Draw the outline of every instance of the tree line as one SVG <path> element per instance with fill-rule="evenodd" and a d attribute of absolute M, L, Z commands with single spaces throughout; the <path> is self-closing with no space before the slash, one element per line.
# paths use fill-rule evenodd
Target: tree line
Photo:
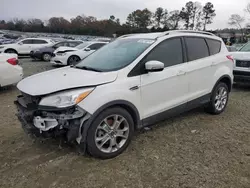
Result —
<path fill-rule="evenodd" d="M 46 32 L 51 33 L 74 34 L 86 35 L 107 36 L 111 36 L 114 34 L 122 35 L 123 34 L 143 32 L 152 32 L 172 30 L 177 29 L 206 30 L 207 26 L 212 23 L 214 17 L 216 16 L 214 6 L 211 2 L 206 3 L 204 6 L 199 2 L 188 1 L 181 10 L 175 10 L 169 11 L 165 8 L 159 7 L 153 12 L 146 8 L 141 10 L 139 9 L 132 12 L 128 15 L 125 23 L 121 23 L 119 18 L 117 18 L 112 14 L 109 19 L 98 20 L 96 17 L 90 16 L 80 15 L 69 20 L 62 17 L 53 17 L 45 21 L 37 18 L 25 20 L 16 18 L 10 21 L 0 20 L 0 29 L 13 30 L 27 32 Z"/>
<path fill-rule="evenodd" d="M 246 23 L 248 24 L 244 25 L 246 19 L 245 16 L 241 16 L 240 14 L 232 14 L 229 19 L 228 23 L 230 26 L 234 26 L 241 33 L 242 37 L 249 32 L 249 29 L 246 29 L 250 27 L 250 23 Z M 248 15 L 250 15 L 250 4 L 249 2 L 244 10 L 247 14 Z M 234 31 L 233 33 L 235 33 Z"/>

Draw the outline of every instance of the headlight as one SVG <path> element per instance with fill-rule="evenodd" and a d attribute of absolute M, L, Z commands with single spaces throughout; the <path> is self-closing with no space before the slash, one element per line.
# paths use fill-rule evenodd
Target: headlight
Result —
<path fill-rule="evenodd" d="M 42 99 L 39 104 L 41 106 L 48 106 L 52 107 L 63 108 L 73 106 L 79 103 L 87 97 L 94 89 L 95 88 L 87 88 L 83 89 L 76 89 L 74 90 L 61 92 L 50 95 Z"/>
<path fill-rule="evenodd" d="M 61 56 L 65 56 L 67 54 L 65 53 L 56 53 L 56 55 Z"/>

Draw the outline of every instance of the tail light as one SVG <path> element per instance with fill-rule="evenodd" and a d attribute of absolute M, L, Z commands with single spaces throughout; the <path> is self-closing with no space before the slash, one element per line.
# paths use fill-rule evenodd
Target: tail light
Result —
<path fill-rule="evenodd" d="M 8 63 L 12 65 L 18 65 L 18 59 L 16 58 L 11 58 L 7 60 Z"/>
<path fill-rule="evenodd" d="M 226 55 L 227 59 L 231 60 L 234 64 L 234 60 L 232 55 L 227 55 L 227 57 Z"/>

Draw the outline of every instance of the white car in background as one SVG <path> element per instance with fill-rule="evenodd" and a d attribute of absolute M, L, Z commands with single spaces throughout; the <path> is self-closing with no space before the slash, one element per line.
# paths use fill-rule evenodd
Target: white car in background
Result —
<path fill-rule="evenodd" d="M 250 83 L 250 42 L 246 44 L 241 48 L 238 50 L 240 51 L 232 52 L 231 53 L 234 59 L 234 68 L 233 72 L 234 76 L 234 82 L 237 83 Z"/>
<path fill-rule="evenodd" d="M 23 77 L 23 71 L 22 67 L 18 65 L 18 58 L 16 54 L 8 54 L 2 53 L 4 54 L 0 54 L 0 87 L 1 87 L 14 84 L 20 81 Z"/>
<path fill-rule="evenodd" d="M 48 46 L 54 43 L 54 41 L 50 39 L 36 38 L 26 38 L 14 43 L 10 44 L 0 45 L 0 53 L 14 53 L 20 55 L 30 55 L 30 52 L 33 50 L 47 46 Z"/>
<path fill-rule="evenodd" d="M 53 55 L 54 56 L 51 60 L 52 65 L 53 64 L 62 65 L 74 65 L 81 60 L 94 52 L 109 42 L 96 41 L 92 41 L 90 42 L 84 42 L 84 43 L 79 45 L 74 48 L 68 47 L 61 47 L 56 50 Z"/>

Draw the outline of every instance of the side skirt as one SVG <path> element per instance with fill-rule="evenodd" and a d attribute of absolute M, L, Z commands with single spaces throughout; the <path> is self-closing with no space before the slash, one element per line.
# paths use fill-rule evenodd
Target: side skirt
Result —
<path fill-rule="evenodd" d="M 184 112 L 191 110 L 206 104 L 210 102 L 211 94 L 211 93 L 208 94 L 203 96 L 198 98 L 198 99 L 193 100 L 181 105 L 168 110 L 155 115 L 149 117 L 142 120 L 143 127 L 155 124 L 156 123 L 160 122 L 169 118 L 179 115 Z"/>

